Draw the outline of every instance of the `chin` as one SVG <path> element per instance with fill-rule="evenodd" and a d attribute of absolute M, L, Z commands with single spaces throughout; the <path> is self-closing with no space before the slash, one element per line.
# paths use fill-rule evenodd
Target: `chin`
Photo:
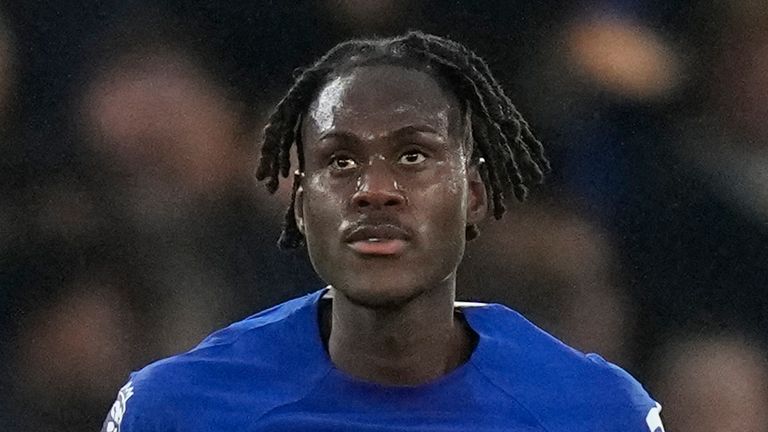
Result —
<path fill-rule="evenodd" d="M 395 286 L 384 283 L 380 280 L 374 282 L 360 281 L 356 280 L 354 281 L 346 281 L 337 285 L 333 284 L 334 288 L 342 294 L 352 303 L 358 306 L 373 309 L 396 309 L 410 302 L 424 293 L 424 290 L 412 288 L 421 284 L 406 284 Z"/>

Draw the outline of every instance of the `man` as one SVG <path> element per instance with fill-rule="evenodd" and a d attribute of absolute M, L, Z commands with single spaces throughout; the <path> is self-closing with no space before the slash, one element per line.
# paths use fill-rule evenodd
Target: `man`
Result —
<path fill-rule="evenodd" d="M 528 183 L 540 181 L 549 167 L 542 148 L 481 59 L 458 43 L 414 31 L 397 38 L 349 41 L 339 45 L 302 73 L 277 107 L 265 129 L 262 156 L 256 176 L 275 192 L 279 177 L 291 173 L 290 152 L 295 145 L 298 161 L 292 199 L 279 244 L 284 248 L 307 247 L 313 266 L 330 287 L 272 308 L 211 335 L 194 350 L 150 365 L 130 377 L 105 423 L 105 431 L 276 431 L 280 430 L 349 431 L 417 430 L 422 431 L 661 431 L 657 405 L 631 376 L 595 355 L 584 355 L 558 342 L 514 312 L 499 305 L 455 305 L 455 279 L 466 241 L 478 235 L 477 225 L 490 208 L 498 219 L 504 212 L 505 193 L 524 200 Z"/>

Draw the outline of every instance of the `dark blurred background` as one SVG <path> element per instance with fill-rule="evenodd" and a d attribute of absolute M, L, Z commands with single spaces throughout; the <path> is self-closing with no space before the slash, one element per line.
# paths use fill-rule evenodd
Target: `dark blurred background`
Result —
<path fill-rule="evenodd" d="M 260 130 L 270 108 L 290 85 L 294 69 L 311 62 L 336 43 L 353 36 L 389 35 L 415 28 L 460 40 L 485 57 L 549 151 L 555 172 L 527 204 L 513 204 L 503 220 L 485 223 L 480 239 L 471 243 L 459 275 L 461 299 L 503 302 L 579 349 L 598 352 L 632 372 L 664 407 L 662 414 L 670 431 L 768 431 L 768 150 L 768 2 L 761 0 L 728 1 L 592 0 L 567 2 L 423 0 L 213 1 L 84 0 L 0 2 L 0 337 L 0 431 L 97 431 L 127 373 L 156 359 L 188 349 L 213 330 L 289 298 L 322 288 L 304 254 L 282 254 L 275 245 L 288 196 L 283 189 L 272 198 L 253 179 Z"/>

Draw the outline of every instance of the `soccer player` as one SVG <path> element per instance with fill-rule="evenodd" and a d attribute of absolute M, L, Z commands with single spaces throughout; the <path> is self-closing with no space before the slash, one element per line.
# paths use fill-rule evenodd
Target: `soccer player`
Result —
<path fill-rule="evenodd" d="M 307 247 L 312 263 L 328 287 L 264 311 L 212 334 L 191 351 L 156 362 L 132 374 L 105 422 L 103 431 L 403 431 L 585 431 L 662 432 L 657 405 L 631 376 L 594 354 L 584 354 L 566 346 L 503 305 L 455 304 L 456 274 L 467 241 L 479 235 L 477 227 L 489 209 L 497 219 L 503 215 L 505 195 L 524 200 L 528 185 L 541 181 L 549 166 L 542 147 L 480 57 L 456 42 L 415 31 L 396 38 L 348 41 L 337 46 L 301 74 L 276 108 L 265 129 L 258 175 L 272 193 L 295 167 L 293 195 L 279 244 L 283 248 Z M 297 152 L 298 167 L 291 166 L 291 149 Z"/>

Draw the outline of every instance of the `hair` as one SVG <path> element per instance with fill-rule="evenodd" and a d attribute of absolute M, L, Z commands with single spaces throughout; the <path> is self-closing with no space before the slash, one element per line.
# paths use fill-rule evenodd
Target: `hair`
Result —
<path fill-rule="evenodd" d="M 295 144 L 299 168 L 294 180 L 291 201 L 286 213 L 282 233 L 277 245 L 282 249 L 294 249 L 304 245 L 304 237 L 297 227 L 294 213 L 295 197 L 304 167 L 304 158 L 300 130 L 302 119 L 319 92 L 326 83 L 344 72 L 357 67 L 377 65 L 395 65 L 423 71 L 431 75 L 456 96 L 470 120 L 472 147 L 472 162 L 477 164 L 483 182 L 490 196 L 489 207 L 496 219 L 500 219 L 506 210 L 504 199 L 511 193 L 520 201 L 525 201 L 530 184 L 541 183 L 550 169 L 542 144 L 533 134 L 528 124 L 512 103 L 490 71 L 485 61 L 466 47 L 454 41 L 412 30 L 400 37 L 351 40 L 338 44 L 308 68 L 299 71 L 292 86 L 276 106 L 264 129 L 260 160 L 256 173 L 257 180 L 265 180 L 268 191 L 273 194 L 278 188 L 280 176 L 287 178 L 291 170 L 291 149 Z M 466 231 L 467 241 L 477 237 L 479 231 L 475 225 L 468 225 Z"/>

